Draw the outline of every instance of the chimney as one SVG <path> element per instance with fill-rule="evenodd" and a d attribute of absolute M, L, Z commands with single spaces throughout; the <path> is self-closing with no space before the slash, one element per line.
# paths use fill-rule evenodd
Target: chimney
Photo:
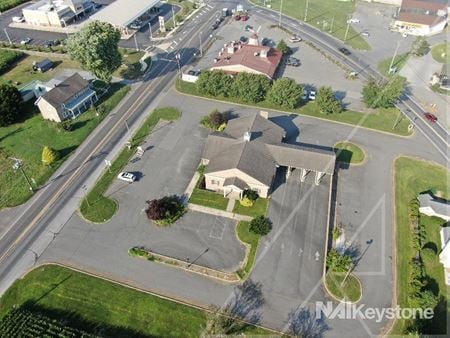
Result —
<path fill-rule="evenodd" d="M 267 50 L 263 49 L 262 49 L 260 53 L 260 57 L 268 58 L 267 57 Z"/>
<path fill-rule="evenodd" d="M 249 142 L 251 139 L 251 133 L 250 131 L 246 131 L 244 134 L 244 137 L 243 138 L 245 142 Z"/>
<path fill-rule="evenodd" d="M 266 119 L 268 119 L 268 112 L 266 111 L 260 111 L 259 114 L 260 116 Z"/>
<path fill-rule="evenodd" d="M 234 46 L 232 45 L 227 48 L 227 53 L 232 54 L 234 53 Z"/>

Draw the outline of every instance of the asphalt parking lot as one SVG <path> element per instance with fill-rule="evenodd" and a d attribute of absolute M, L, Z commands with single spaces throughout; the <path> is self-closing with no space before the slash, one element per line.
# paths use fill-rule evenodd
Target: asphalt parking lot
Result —
<path fill-rule="evenodd" d="M 252 26 L 254 31 L 258 32 L 260 43 L 264 37 L 271 40 L 274 47 L 283 38 L 292 49 L 293 56 L 300 60 L 301 64 L 299 67 L 280 65 L 280 76 L 290 77 L 305 85 L 308 90 L 314 90 L 322 86 L 331 86 L 335 91 L 338 98 L 342 100 L 346 108 L 360 111 L 365 110 L 365 106 L 361 102 L 361 93 L 362 82 L 359 80 L 348 80 L 344 71 L 311 47 L 303 42 L 289 43 L 289 34 L 276 28 L 270 28 L 270 22 L 258 17 L 250 15 L 249 21 L 235 21 L 233 18 L 229 19 L 218 28 L 216 40 L 195 67 L 201 69 L 210 68 L 213 64 L 213 60 L 218 54 L 224 44 L 232 40 L 239 40 L 241 36 L 248 38 L 253 34 L 252 31 L 246 31 L 245 28 L 248 25 Z"/>

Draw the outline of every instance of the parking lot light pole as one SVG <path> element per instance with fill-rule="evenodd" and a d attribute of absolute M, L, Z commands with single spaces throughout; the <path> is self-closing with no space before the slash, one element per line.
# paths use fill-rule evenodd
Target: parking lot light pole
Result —
<path fill-rule="evenodd" d="M 347 26 L 344 38 L 344 43 L 347 39 L 347 37 L 350 25 L 350 19 L 351 18 L 347 17 Z"/>
<path fill-rule="evenodd" d="M 12 45 L 12 42 L 6 28 L 4 28 L 4 32 L 8 40 L 10 45 Z"/>
<path fill-rule="evenodd" d="M 200 57 L 204 56 L 203 55 L 202 48 L 202 33 L 200 30 L 199 34 L 200 44 Z"/>
<path fill-rule="evenodd" d="M 176 24 L 174 9 L 174 5 L 172 5 L 172 15 L 174 28 L 173 26 L 174 30 L 176 26 Z"/>
<path fill-rule="evenodd" d="M 24 177 L 29 187 L 30 192 L 34 192 L 33 186 L 32 186 L 30 181 L 22 167 L 22 160 L 18 158 L 10 157 L 10 159 L 14 161 L 13 168 L 13 169 L 18 170 L 16 169 L 20 170 L 20 171 Z"/>
<path fill-rule="evenodd" d="M 150 21 L 148 25 L 149 25 L 150 40 L 151 42 L 153 40 L 152 33 L 152 29 Z"/>
<path fill-rule="evenodd" d="M 281 0 L 280 4 L 279 15 L 279 22 L 278 26 L 281 27 L 282 14 L 282 10 L 283 0 Z"/>
<path fill-rule="evenodd" d="M 308 10 L 309 0 L 306 0 L 306 5 L 305 9 L 304 22 L 308 21 L 307 20 L 307 18 Z"/>

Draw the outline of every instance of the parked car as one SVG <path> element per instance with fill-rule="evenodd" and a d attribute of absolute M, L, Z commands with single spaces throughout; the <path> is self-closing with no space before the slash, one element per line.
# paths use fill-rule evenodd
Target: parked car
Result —
<path fill-rule="evenodd" d="M 246 15 L 242 16 L 241 15 L 241 19 L 242 21 L 246 21 L 250 18 Z"/>
<path fill-rule="evenodd" d="M 97 3 L 93 3 L 94 7 L 94 9 L 99 9 L 104 5 Z"/>
<path fill-rule="evenodd" d="M 54 46 L 56 46 L 60 44 L 60 41 L 58 40 L 48 40 L 44 42 L 44 47 L 47 48 Z"/>
<path fill-rule="evenodd" d="M 290 37 L 289 41 L 292 43 L 298 42 L 302 41 L 302 38 L 296 35 L 294 35 Z"/>
<path fill-rule="evenodd" d="M 24 45 L 29 44 L 32 40 L 31 38 L 27 37 L 28 38 L 23 38 L 25 39 L 21 40 L 20 44 Z"/>
<path fill-rule="evenodd" d="M 237 15 L 234 17 L 235 21 L 240 21 L 241 20 L 241 16 L 239 15 Z"/>
<path fill-rule="evenodd" d="M 424 115 L 427 120 L 433 123 L 437 122 L 438 119 L 434 114 L 430 113 L 425 113 Z"/>
<path fill-rule="evenodd" d="M 253 28 L 254 27 L 250 25 L 246 25 L 245 27 L 245 31 L 247 31 L 247 32 L 252 30 Z"/>
<path fill-rule="evenodd" d="M 213 24 L 211 27 L 213 30 L 217 29 L 219 26 L 220 25 L 216 22 L 214 23 Z"/>
<path fill-rule="evenodd" d="M 16 17 L 12 17 L 12 21 L 16 23 L 21 23 L 25 21 L 24 17 L 22 16 L 14 16 Z"/>
<path fill-rule="evenodd" d="M 263 38 L 261 42 L 262 46 L 272 46 L 274 45 L 274 41 L 270 39 L 266 38 Z"/>
<path fill-rule="evenodd" d="M 248 38 L 244 36 L 241 36 L 239 40 L 241 41 L 239 42 L 246 43 L 248 40 Z"/>
<path fill-rule="evenodd" d="M 369 32 L 365 31 L 360 33 L 362 34 L 360 35 L 368 37 L 370 36 Z"/>
<path fill-rule="evenodd" d="M 133 174 L 129 172 L 120 172 L 117 177 L 118 179 L 129 183 L 133 183 L 136 179 L 136 176 Z"/>
<path fill-rule="evenodd" d="M 308 92 L 305 88 L 304 90 L 304 94 L 303 92 L 302 100 L 306 101 L 308 97 Z"/>
<path fill-rule="evenodd" d="M 407 38 L 408 36 L 408 35 L 405 31 L 402 35 L 402 37 Z"/>
<path fill-rule="evenodd" d="M 297 67 L 301 65 L 300 60 L 294 57 L 289 57 L 287 60 L 286 64 L 290 66 L 292 66 Z"/>
<path fill-rule="evenodd" d="M 316 92 L 315 90 L 311 90 L 309 93 L 309 97 L 308 95 L 309 100 L 310 100 L 314 101 L 316 98 Z"/>
<path fill-rule="evenodd" d="M 347 23 L 359 23 L 360 21 L 360 20 L 356 18 L 352 18 L 348 20 Z"/>
<path fill-rule="evenodd" d="M 347 48 L 341 47 L 343 48 L 339 48 L 339 51 L 345 55 L 347 56 L 352 54 L 351 53 Z"/>

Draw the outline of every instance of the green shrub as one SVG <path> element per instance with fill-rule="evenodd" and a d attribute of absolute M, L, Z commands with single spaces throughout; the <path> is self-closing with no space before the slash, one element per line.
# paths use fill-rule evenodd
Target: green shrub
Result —
<path fill-rule="evenodd" d="M 270 232 L 272 228 L 272 224 L 270 220 L 267 218 L 263 216 L 259 216 L 251 220 L 249 230 L 254 233 L 262 236 L 266 235 Z"/>
<path fill-rule="evenodd" d="M 336 249 L 331 249 L 327 256 L 326 261 L 327 268 L 334 272 L 347 272 L 350 268 L 353 262 L 351 256 L 344 254 L 339 253 Z"/>
<path fill-rule="evenodd" d="M 242 206 L 247 207 L 251 207 L 253 205 L 253 201 L 250 199 L 246 197 L 245 196 L 242 200 L 241 198 L 239 202 Z"/>
<path fill-rule="evenodd" d="M 244 196 L 248 198 L 248 199 L 252 201 L 256 201 L 257 200 L 259 196 L 257 192 L 253 190 L 249 189 L 248 189 L 244 191 Z"/>
<path fill-rule="evenodd" d="M 159 225 L 167 225 L 172 224 L 182 217 L 186 211 L 186 209 L 180 198 L 175 195 L 170 196 L 166 196 L 160 199 L 156 199 L 149 201 L 147 201 L 148 207 L 146 210 L 147 217 L 154 222 Z"/>
<path fill-rule="evenodd" d="M 1 49 L 3 50 L 0 50 L 0 74 L 4 72 L 17 60 L 23 56 L 23 53 L 14 51 L 6 50 Z"/>

